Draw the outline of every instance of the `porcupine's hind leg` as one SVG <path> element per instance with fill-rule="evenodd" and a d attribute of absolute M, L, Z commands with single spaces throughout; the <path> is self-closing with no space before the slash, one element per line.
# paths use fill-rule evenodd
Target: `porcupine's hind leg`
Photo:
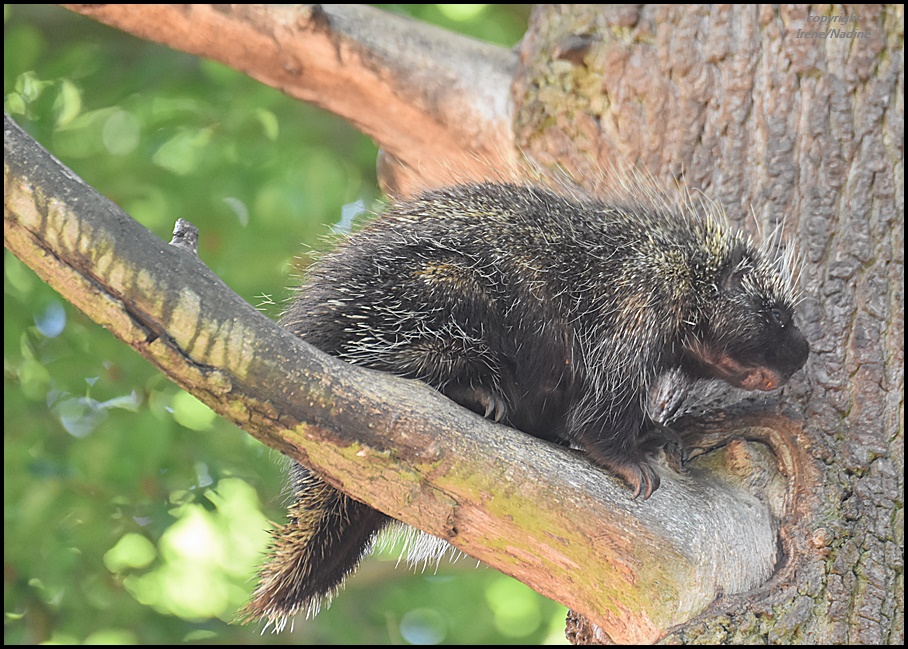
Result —
<path fill-rule="evenodd" d="M 457 383 L 448 386 L 440 392 L 460 405 L 469 409 L 486 418 L 498 422 L 502 422 L 509 410 L 505 397 L 498 390 L 479 384 L 465 384 Z"/>
<path fill-rule="evenodd" d="M 395 357 L 379 368 L 401 376 L 420 379 L 460 405 L 488 419 L 505 423 L 512 409 L 511 397 L 503 385 L 503 375 L 507 374 L 502 352 L 492 348 L 484 338 L 480 329 L 452 319 L 436 321 L 427 325 L 422 323 L 415 326 L 418 335 L 413 336 L 406 348 L 398 349 Z"/>

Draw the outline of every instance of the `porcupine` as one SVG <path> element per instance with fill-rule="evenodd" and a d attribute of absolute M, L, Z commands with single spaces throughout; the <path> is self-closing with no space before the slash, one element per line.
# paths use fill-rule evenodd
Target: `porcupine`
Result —
<path fill-rule="evenodd" d="M 809 346 L 792 319 L 796 296 L 789 255 L 731 230 L 719 208 L 704 201 L 669 202 L 654 195 L 613 204 L 521 184 L 484 182 L 436 190 L 398 204 L 314 265 L 281 323 L 315 347 L 352 363 L 426 382 L 456 402 L 484 416 L 543 439 L 581 448 L 594 463 L 627 482 L 636 497 L 648 498 L 661 482 L 649 452 L 678 439 L 646 414 L 645 401 L 651 385 L 664 371 L 679 370 L 689 378 L 716 378 L 746 390 L 773 390 L 805 364 Z M 274 533 L 270 558 L 260 574 L 260 584 L 243 615 L 267 620 L 279 628 L 300 610 L 312 615 L 358 564 L 377 532 L 393 519 L 338 491 L 295 462 L 290 473 L 293 496 L 288 523 Z"/>

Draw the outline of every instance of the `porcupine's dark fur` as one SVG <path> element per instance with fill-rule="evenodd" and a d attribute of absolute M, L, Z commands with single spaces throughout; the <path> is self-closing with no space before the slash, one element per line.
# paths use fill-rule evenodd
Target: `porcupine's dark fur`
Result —
<path fill-rule="evenodd" d="M 644 404 L 651 384 L 661 373 L 674 368 L 693 378 L 718 378 L 747 390 L 775 390 L 806 362 L 809 345 L 791 319 L 796 298 L 790 258 L 771 243 L 760 246 L 730 229 L 717 207 L 693 199 L 678 205 L 654 197 L 617 206 L 517 184 L 489 183 L 451 187 L 397 205 L 313 266 L 282 324 L 317 348 L 355 364 L 423 380 L 464 407 L 540 438 L 584 449 L 592 461 L 625 481 L 637 496 L 649 497 L 661 482 L 647 453 L 666 439 L 666 431 L 647 417 Z M 297 464 L 292 473 L 294 496 L 289 522 L 274 534 L 270 561 L 261 572 L 259 588 L 244 613 L 280 626 L 298 611 L 313 613 L 355 567 L 376 533 L 392 519 L 334 489 Z"/>

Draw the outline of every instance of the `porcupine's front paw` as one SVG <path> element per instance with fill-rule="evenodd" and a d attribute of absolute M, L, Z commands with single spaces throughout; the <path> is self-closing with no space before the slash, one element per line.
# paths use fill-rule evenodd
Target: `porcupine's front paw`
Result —
<path fill-rule="evenodd" d="M 661 484 L 660 476 L 657 471 L 658 462 L 654 457 L 661 449 L 665 454 L 667 463 L 679 473 L 687 459 L 687 453 L 684 443 L 678 434 L 670 428 L 655 422 L 650 422 L 648 427 L 638 440 L 636 452 L 620 454 L 615 453 L 614 449 L 596 449 L 590 454 L 596 461 L 628 484 L 633 491 L 633 499 L 642 495 L 644 500 L 649 498 Z"/>
<path fill-rule="evenodd" d="M 590 459 L 613 475 L 623 480 L 633 491 L 632 498 L 636 499 L 642 495 L 643 499 L 647 499 L 659 488 L 661 481 L 655 460 L 645 455 L 637 443 L 629 448 L 624 444 L 606 444 L 613 438 L 587 435 L 580 437 L 578 445 L 585 451 Z"/>
<path fill-rule="evenodd" d="M 612 460 L 603 463 L 609 471 L 622 479 L 633 491 L 632 499 L 637 499 L 641 494 L 644 500 L 648 499 L 660 485 L 661 481 L 653 462 L 650 458 L 644 457 L 638 462 L 627 461 L 623 462 Z"/>
<path fill-rule="evenodd" d="M 651 422 L 648 431 L 639 438 L 639 449 L 646 455 L 657 455 L 660 449 L 665 453 L 667 463 L 677 472 L 681 473 L 683 465 L 688 461 L 688 455 L 686 447 L 680 436 L 672 429 L 656 422 Z"/>

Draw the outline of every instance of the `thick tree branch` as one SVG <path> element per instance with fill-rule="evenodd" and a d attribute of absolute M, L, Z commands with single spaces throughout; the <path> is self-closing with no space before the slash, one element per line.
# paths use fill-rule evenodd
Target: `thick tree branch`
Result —
<path fill-rule="evenodd" d="M 346 119 L 377 142 L 384 150 L 381 174 L 386 185 L 400 193 L 466 179 L 481 179 L 514 167 L 510 89 L 517 58 L 514 52 L 363 5 L 73 5 L 62 6 L 135 35 L 176 49 L 221 62 L 287 94 L 322 107 Z"/>
<path fill-rule="evenodd" d="M 691 469 L 693 479 L 664 474 L 661 488 L 648 502 L 631 501 L 625 488 L 574 454 L 473 415 L 417 382 L 405 381 L 348 365 L 315 350 L 272 323 L 232 292 L 189 249 L 165 244 L 86 185 L 4 117 L 4 223 L 6 246 L 60 293 L 158 367 L 166 375 L 258 439 L 314 468 L 337 486 L 382 511 L 436 535 L 592 618 L 620 642 L 647 642 L 703 610 L 718 594 L 739 592 L 759 585 L 770 575 L 775 561 L 776 539 L 772 513 L 762 498 L 775 488 L 766 484 L 752 490 L 734 470 L 721 479 L 707 468 Z M 734 448 L 729 459 L 713 458 L 706 463 L 737 463 Z"/>

